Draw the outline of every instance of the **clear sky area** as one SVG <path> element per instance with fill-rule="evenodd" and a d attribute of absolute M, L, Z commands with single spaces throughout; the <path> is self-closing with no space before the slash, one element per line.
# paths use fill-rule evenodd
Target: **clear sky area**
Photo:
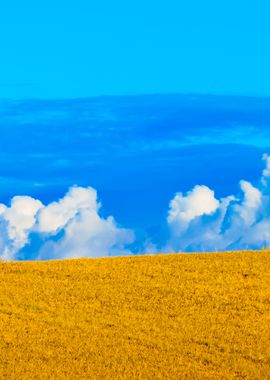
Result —
<path fill-rule="evenodd" d="M 74 1 L 68 0 L 11 0 L 0 2 L 0 46 L 1 50 L 0 71 L 0 98 L 74 98 L 100 95 L 162 93 L 198 93 L 256 95 L 261 96 L 270 95 L 270 49 L 270 4 L 268 0 L 236 0 L 217 1 L 213 0 L 167 1 L 81 0 Z"/>

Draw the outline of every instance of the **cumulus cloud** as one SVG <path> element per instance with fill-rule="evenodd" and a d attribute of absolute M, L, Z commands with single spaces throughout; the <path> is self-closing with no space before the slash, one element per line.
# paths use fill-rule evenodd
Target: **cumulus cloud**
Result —
<path fill-rule="evenodd" d="M 97 197 L 96 190 L 92 188 L 72 187 L 64 197 L 57 202 L 53 202 L 46 207 L 42 208 L 38 216 L 38 231 L 46 233 L 55 233 L 61 229 L 71 220 L 75 217 L 78 211 L 87 210 L 91 210 L 96 214 L 100 206 L 97 202 Z"/>
<path fill-rule="evenodd" d="M 40 201 L 27 196 L 19 196 L 13 198 L 9 207 L 0 203 L 0 246 L 1 258 L 7 260 L 18 258 L 23 250 L 31 245 L 33 238 L 38 238 L 39 242 L 39 246 L 33 257 L 39 259 L 86 257 L 98 257 L 112 255 L 122 255 L 130 253 L 126 247 L 134 241 L 134 236 L 133 231 L 119 227 L 113 217 L 103 218 L 99 215 L 100 205 L 97 200 L 97 195 L 96 190 L 92 188 L 72 187 L 64 197 L 57 202 L 53 202 L 46 206 Z"/>
<path fill-rule="evenodd" d="M 270 156 L 266 154 L 263 155 L 263 160 L 265 161 L 266 165 L 265 170 L 264 168 L 263 173 L 261 181 L 264 186 L 267 186 L 267 181 L 269 181 L 270 175 Z"/>
<path fill-rule="evenodd" d="M 0 233 L 2 242 L 1 246 L 2 258 L 7 259 L 13 257 L 16 253 L 18 251 L 27 244 L 29 233 L 35 224 L 37 212 L 44 206 L 40 201 L 27 196 L 17 196 L 12 199 L 10 207 L 5 206 L 4 204 L 0 204 Z"/>
<path fill-rule="evenodd" d="M 164 249 L 168 251 L 208 251 L 234 249 L 260 248 L 264 245 L 270 245 L 270 156 L 264 154 L 263 159 L 266 165 L 261 178 L 261 186 L 257 187 L 244 180 L 240 181 L 240 193 L 237 197 L 232 195 L 218 200 L 215 196 L 214 191 L 205 186 L 197 186 L 185 195 L 181 193 L 177 193 L 170 203 L 167 220 L 170 231 L 170 239 Z"/>
<path fill-rule="evenodd" d="M 98 201 L 96 190 L 92 188 L 72 187 L 63 198 L 46 205 L 39 200 L 26 196 L 15 196 L 11 201 L 10 205 L 0 204 L 0 257 L 5 260 L 29 258 L 34 259 L 56 259 L 82 257 L 99 257 L 131 254 L 131 247 L 142 253 L 198 251 L 214 251 L 261 248 L 263 246 L 270 246 L 270 156 L 264 154 L 263 158 L 265 166 L 261 177 L 256 185 L 244 180 L 239 182 L 239 194 L 227 196 L 219 199 L 213 190 L 204 185 L 197 185 L 185 194 L 178 191 L 170 202 L 167 218 L 168 231 L 164 228 L 160 228 L 160 238 L 158 247 L 151 233 L 147 234 L 144 244 L 137 241 L 134 245 L 135 237 L 133 231 L 120 227 L 112 216 L 104 218 L 100 213 L 101 205 Z"/>
<path fill-rule="evenodd" d="M 193 190 L 187 193 L 186 197 L 181 193 L 176 193 L 175 197 L 171 200 L 169 212 L 168 217 L 168 223 L 174 227 L 178 230 L 185 230 L 188 226 L 192 220 L 199 216 L 206 215 L 210 215 L 214 213 L 217 209 L 219 205 L 219 201 L 214 197 L 214 192 L 205 186 L 195 186 Z"/>

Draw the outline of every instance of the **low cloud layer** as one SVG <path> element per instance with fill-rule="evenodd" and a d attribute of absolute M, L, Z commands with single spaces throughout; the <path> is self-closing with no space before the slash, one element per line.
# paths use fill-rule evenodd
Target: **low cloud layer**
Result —
<path fill-rule="evenodd" d="M 144 242 L 135 241 L 134 231 L 120 227 L 112 216 L 105 218 L 100 215 L 101 204 L 98 202 L 96 190 L 90 187 L 72 187 L 63 198 L 45 205 L 40 200 L 27 196 L 16 196 L 11 200 L 10 205 L 0 204 L 0 257 L 5 260 L 36 259 L 57 259 L 83 257 L 99 257 L 139 253 L 207 251 L 215 251 L 245 249 L 255 249 L 270 245 L 270 156 L 265 154 L 263 158 L 265 166 L 261 177 L 256 185 L 244 180 L 240 180 L 240 191 L 238 195 L 231 195 L 218 199 L 213 190 L 203 185 L 198 185 L 185 194 L 179 192 L 175 194 L 174 198 L 170 201 L 167 219 L 168 234 L 164 233 L 163 243 L 156 245 L 152 235 L 147 236 Z"/>
<path fill-rule="evenodd" d="M 63 198 L 46 206 L 40 201 L 27 196 L 17 196 L 13 198 L 9 207 L 0 203 L 0 250 L 2 259 L 8 260 L 20 258 L 24 249 L 31 250 L 31 244 L 35 243 L 31 251 L 36 250 L 33 257 L 33 251 L 30 256 L 36 259 L 54 259 L 81 257 L 98 257 L 114 255 L 122 255 L 130 253 L 126 247 L 134 241 L 133 231 L 118 227 L 113 217 L 103 218 L 98 214 L 101 206 L 97 201 L 96 191 L 92 188 L 73 187 Z"/>
<path fill-rule="evenodd" d="M 216 199 L 214 191 L 205 186 L 196 186 L 186 194 L 176 193 L 175 197 L 170 202 L 167 220 L 170 232 L 170 237 L 169 241 L 164 249 L 167 251 L 203 251 L 249 249 L 254 249 L 270 245 L 270 156 L 264 154 L 263 158 L 265 165 L 259 185 L 255 186 L 248 182 L 243 180 L 240 181 L 240 187 L 241 193 L 237 196 L 231 195 L 220 199 Z"/>

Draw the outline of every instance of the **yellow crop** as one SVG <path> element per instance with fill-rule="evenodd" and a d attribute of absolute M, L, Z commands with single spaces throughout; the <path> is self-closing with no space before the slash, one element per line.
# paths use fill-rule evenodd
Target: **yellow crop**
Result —
<path fill-rule="evenodd" d="M 0 379 L 7 379 L 212 379 L 270 379 L 270 251 L 223 253 L 215 254 L 165 255 L 41 262 L 0 263 Z"/>

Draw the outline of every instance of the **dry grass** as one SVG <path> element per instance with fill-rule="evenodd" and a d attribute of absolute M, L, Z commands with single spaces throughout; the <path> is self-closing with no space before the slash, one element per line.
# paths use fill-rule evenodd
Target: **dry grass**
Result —
<path fill-rule="evenodd" d="M 166 255 L 66 261 L 17 263 L 0 263 L 0 379 L 230 379 L 234 378 L 257 379 L 270 379 L 270 251 L 188 255 Z"/>

